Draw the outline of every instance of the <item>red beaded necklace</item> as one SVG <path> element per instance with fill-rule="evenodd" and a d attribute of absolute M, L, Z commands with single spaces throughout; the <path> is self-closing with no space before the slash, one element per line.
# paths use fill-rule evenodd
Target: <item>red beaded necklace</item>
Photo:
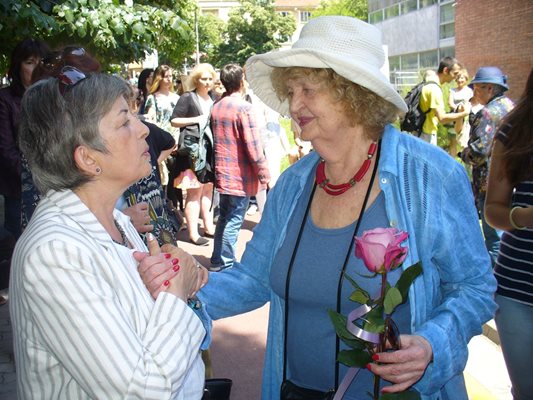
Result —
<path fill-rule="evenodd" d="M 355 174 L 348 182 L 338 185 L 330 184 L 325 174 L 325 160 L 321 160 L 316 170 L 316 183 L 321 188 L 329 195 L 336 196 L 343 194 L 357 183 L 361 181 L 370 167 L 371 161 L 375 153 L 377 146 L 377 142 L 372 142 L 367 153 L 367 159 L 363 163 L 359 170 Z"/>

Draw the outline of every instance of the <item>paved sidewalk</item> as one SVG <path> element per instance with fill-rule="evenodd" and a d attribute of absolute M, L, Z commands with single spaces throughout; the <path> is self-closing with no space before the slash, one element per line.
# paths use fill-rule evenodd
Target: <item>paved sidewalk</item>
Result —
<path fill-rule="evenodd" d="M 212 350 L 211 354 L 214 377 L 233 379 L 232 400 L 251 400 L 260 399 L 261 375 L 266 338 L 266 329 L 268 318 L 268 304 L 263 307 L 250 313 L 214 322 Z M 500 347 L 494 341 L 494 329 L 485 329 L 485 334 L 473 338 L 469 345 L 469 357 L 465 375 L 470 400 L 511 400 L 510 385 Z M 0 306 L 0 400 L 16 400 L 15 377 L 12 349 L 12 337 L 8 306 Z M 204 265 L 208 265 L 212 249 L 212 239 L 208 246 L 196 246 L 186 240 L 185 232 L 181 232 L 179 246 L 192 254 Z M 247 217 L 238 241 L 238 257 L 242 254 L 245 244 L 251 237 L 253 228 L 259 220 L 259 214 Z"/>

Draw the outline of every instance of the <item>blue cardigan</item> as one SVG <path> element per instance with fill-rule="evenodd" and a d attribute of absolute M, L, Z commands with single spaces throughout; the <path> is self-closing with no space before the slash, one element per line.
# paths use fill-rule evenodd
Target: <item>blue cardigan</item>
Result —
<path fill-rule="evenodd" d="M 493 317 L 496 307 L 493 298 L 496 286 L 489 257 L 484 244 L 470 184 L 463 167 L 438 148 L 397 130 L 387 125 L 383 137 L 378 179 L 386 200 L 386 207 L 389 224 L 409 233 L 408 243 L 409 251 L 404 267 L 421 260 L 424 273 L 410 287 L 411 331 L 427 339 L 433 348 L 433 359 L 422 378 L 414 385 L 424 399 L 451 398 L 468 399 L 462 373 L 468 357 L 467 345 L 471 337 L 482 332 L 482 325 Z M 314 151 L 284 172 L 269 196 L 265 210 L 240 263 L 235 263 L 233 268 L 219 273 L 211 273 L 209 282 L 199 295 L 208 313 L 214 320 L 250 311 L 270 302 L 268 334 L 262 385 L 262 398 L 277 400 L 282 377 L 283 353 L 283 325 L 284 303 L 271 289 L 269 281 L 271 268 L 274 257 L 285 237 L 288 223 L 308 178 L 320 157 Z"/>

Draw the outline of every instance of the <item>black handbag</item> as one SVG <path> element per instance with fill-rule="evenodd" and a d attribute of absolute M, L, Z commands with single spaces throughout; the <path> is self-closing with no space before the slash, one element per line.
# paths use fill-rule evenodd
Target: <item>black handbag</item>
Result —
<path fill-rule="evenodd" d="M 212 379 L 206 379 L 204 388 L 204 392 L 202 400 L 230 400 L 230 396 L 232 384 L 232 380 L 227 378 L 216 378 Z"/>
<path fill-rule="evenodd" d="M 189 125 L 181 128 L 178 144 L 178 154 L 188 159 L 190 168 L 193 170 L 198 180 L 202 183 L 214 182 L 215 178 L 214 171 L 214 141 L 210 126 L 210 111 L 206 124 L 202 127 L 198 124 Z M 198 110 L 199 116 L 201 113 L 201 109 L 195 92 L 191 92 L 192 100 Z"/>
<path fill-rule="evenodd" d="M 298 386 L 289 380 L 286 380 L 282 382 L 280 393 L 280 400 L 333 400 L 336 390 L 332 389 L 327 392 L 322 392 L 317 390 L 304 388 Z"/>

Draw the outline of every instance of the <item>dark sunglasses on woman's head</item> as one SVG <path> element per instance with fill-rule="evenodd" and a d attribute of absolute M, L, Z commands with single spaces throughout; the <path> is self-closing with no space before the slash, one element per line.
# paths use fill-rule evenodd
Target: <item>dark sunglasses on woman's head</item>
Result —
<path fill-rule="evenodd" d="M 65 66 L 61 71 L 57 78 L 59 82 L 59 90 L 62 95 L 64 95 L 67 89 L 71 88 L 88 77 L 85 74 L 76 68 L 71 66 Z"/>
<path fill-rule="evenodd" d="M 64 58 L 70 55 L 78 56 L 82 56 L 86 54 L 85 48 L 79 47 L 69 46 L 60 51 L 56 51 L 51 53 L 44 57 L 41 61 L 43 65 L 47 68 L 54 68 L 58 63 L 62 62 Z"/>

